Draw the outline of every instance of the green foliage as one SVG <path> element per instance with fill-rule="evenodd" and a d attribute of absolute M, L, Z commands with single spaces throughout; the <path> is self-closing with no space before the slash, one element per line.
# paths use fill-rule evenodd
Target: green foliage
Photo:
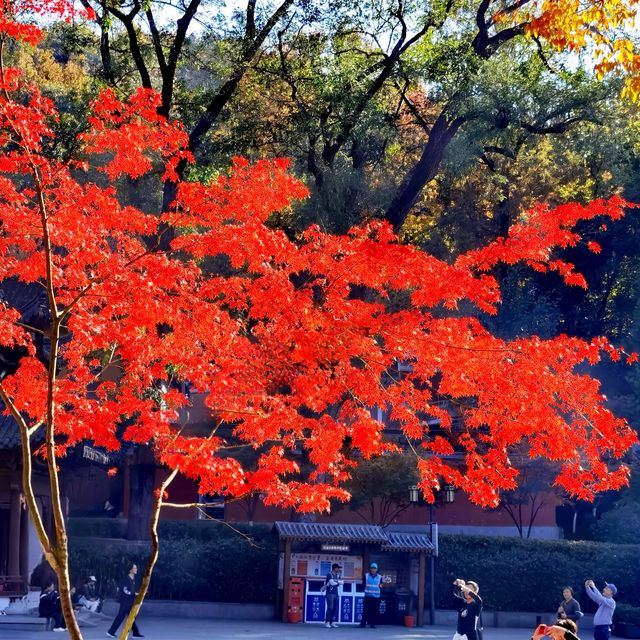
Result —
<path fill-rule="evenodd" d="M 70 518 L 68 522 L 68 534 L 72 537 L 88 537 L 111 538 L 124 538 L 127 525 L 126 520 L 114 518 Z"/>
<path fill-rule="evenodd" d="M 452 608 L 455 604 L 451 585 L 454 579 L 460 577 L 479 582 L 485 609 L 500 611 L 555 611 L 562 596 L 561 590 L 564 585 L 572 585 L 579 600 L 586 579 L 592 579 L 601 587 L 605 580 L 614 582 L 618 588 L 618 599 L 633 601 L 640 588 L 640 545 L 616 545 L 579 541 L 548 541 L 482 537 L 443 535 L 439 540 L 440 551 L 436 571 L 436 605 L 440 608 Z"/>
<path fill-rule="evenodd" d="M 160 555 L 153 574 L 149 595 L 153 599 L 169 599 L 198 601 L 263 603 L 272 601 L 275 595 L 273 587 L 277 565 L 277 538 L 270 527 L 241 527 L 242 532 L 211 521 L 162 521 L 159 526 L 160 542 Z M 117 587 L 131 563 L 136 562 L 142 571 L 148 556 L 148 546 L 144 543 L 125 541 L 96 544 L 96 537 L 72 537 L 70 539 L 70 566 L 72 581 L 81 583 L 90 575 L 97 575 L 100 591 L 108 597 L 115 597 Z M 79 531 L 97 536 L 100 531 L 111 535 L 117 531 L 119 521 L 102 519 L 74 519 L 69 525 L 76 536 Z"/>
<path fill-rule="evenodd" d="M 418 480 L 415 457 L 406 454 L 394 453 L 360 462 L 357 468 L 353 471 L 352 478 L 347 485 L 352 497 L 348 505 L 351 510 L 359 510 L 363 516 L 367 518 L 367 523 L 384 526 L 391 523 L 397 515 L 409 506 L 409 486 L 417 484 Z"/>
<path fill-rule="evenodd" d="M 611 510 L 605 512 L 593 527 L 593 536 L 597 540 L 621 544 L 629 544 L 637 542 L 640 528 L 640 463 L 636 458 L 631 464 L 631 479 L 630 486 L 621 492 L 621 497 Z"/>
<path fill-rule="evenodd" d="M 614 622 L 618 623 L 622 622 L 627 624 L 640 625 L 640 607 L 624 603 L 617 603 L 614 615 Z"/>

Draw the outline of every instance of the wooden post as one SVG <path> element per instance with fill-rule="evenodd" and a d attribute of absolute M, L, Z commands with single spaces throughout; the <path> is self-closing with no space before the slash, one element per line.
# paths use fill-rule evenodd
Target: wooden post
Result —
<path fill-rule="evenodd" d="M 11 485 L 10 498 L 9 537 L 8 572 L 8 576 L 15 577 L 20 575 L 20 551 L 21 529 L 21 510 L 20 493 L 18 485 Z"/>
<path fill-rule="evenodd" d="M 419 566 L 418 589 L 418 611 L 417 622 L 418 626 L 423 626 L 424 622 L 425 587 L 425 552 L 420 550 L 419 557 Z"/>
<path fill-rule="evenodd" d="M 291 559 L 291 540 L 286 538 L 285 543 L 283 586 L 282 613 L 282 621 L 287 623 L 287 618 L 289 603 L 289 583 Z"/>

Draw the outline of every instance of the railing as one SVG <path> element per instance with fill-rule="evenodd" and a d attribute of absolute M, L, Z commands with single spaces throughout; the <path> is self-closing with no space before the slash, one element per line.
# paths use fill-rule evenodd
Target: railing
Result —
<path fill-rule="evenodd" d="M 20 576 L 14 576 L 0 575 L 0 597 L 15 597 L 19 596 L 21 597 L 25 595 L 27 591 L 25 580 Z"/>

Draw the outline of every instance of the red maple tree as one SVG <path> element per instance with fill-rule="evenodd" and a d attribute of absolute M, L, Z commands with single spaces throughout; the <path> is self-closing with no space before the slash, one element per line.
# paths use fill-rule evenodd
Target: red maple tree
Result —
<path fill-rule="evenodd" d="M 307 195 L 306 186 L 290 174 L 287 160 L 250 162 L 236 158 L 229 173 L 211 184 L 181 183 L 172 210 L 157 216 L 119 203 L 115 188 L 91 177 L 90 166 L 103 172 L 111 186 L 120 176 L 138 177 L 161 166 L 168 177 L 187 152 L 184 128 L 157 115 L 158 95 L 143 89 L 124 102 L 107 90 L 95 101 L 79 158 L 64 161 L 48 157 L 43 146 L 53 135 L 54 105 L 35 88 L 24 85 L 17 70 L 0 66 L 0 281 L 9 278 L 42 285 L 47 292 L 49 324 L 45 330 L 23 325 L 19 312 L 0 301 L 0 346 L 27 349 L 16 371 L 0 381 L 0 400 L 21 428 L 24 493 L 45 554 L 59 575 L 64 615 L 72 638 L 82 638 L 70 605 L 67 540 L 60 497 L 58 461 L 72 445 L 87 441 L 114 451 L 122 445 L 118 430 L 126 423 L 124 440 L 151 445 L 159 462 L 172 472 L 156 493 L 151 558 L 139 597 L 123 633 L 130 627 L 147 588 L 157 553 L 155 526 L 168 484 L 178 472 L 198 482 L 200 493 L 236 496 L 262 492 L 266 503 L 307 511 L 329 509 L 330 499 L 349 499 L 341 485 L 359 456 L 369 457 L 393 448 L 383 439 L 384 424 L 372 417 L 372 407 L 388 409 L 416 453 L 421 488 L 429 501 L 443 481 L 462 488 L 480 505 L 495 505 L 501 490 L 514 489 L 518 476 L 508 457 L 512 448 L 525 442 L 531 454 L 559 462 L 561 470 L 555 482 L 583 500 L 628 482 L 628 467 L 616 463 L 636 440 L 635 432 L 607 409 L 597 381 L 577 368 L 603 357 L 636 359 L 601 339 L 588 342 L 564 335 L 545 341 L 535 337 L 506 341 L 488 332 L 476 312 L 496 313 L 501 291 L 490 270 L 499 264 L 525 263 L 537 270 L 556 270 L 569 285 L 586 286 L 573 266 L 554 257 L 554 251 L 583 241 L 575 229 L 578 221 L 604 217 L 618 219 L 627 205 L 622 199 L 533 209 L 506 237 L 448 264 L 398 240 L 387 224 L 376 222 L 353 229 L 344 236 L 330 236 L 314 226 L 294 241 L 268 223 L 272 215 Z M 216 424 L 208 435 L 200 438 L 175 428 L 177 412 L 188 400 L 169 384 L 183 379 L 205 393 Z M 30 483 L 32 454 L 47 458 L 56 538 L 46 535 Z M 232 425 L 234 436 L 257 449 L 257 463 L 248 469 L 225 452 L 226 440 L 216 432 L 219 424 Z M 37 29 L 22 25 L 5 14 L 0 24 L 0 48 L 8 37 L 34 40 Z M 463 429 L 458 432 L 440 401 L 444 397 L 459 408 Z M 230 267 L 222 274 L 204 267 L 208 258 L 225 255 Z M 291 451 L 302 448 L 307 452 L 312 471 L 303 473 Z M 48 358 L 36 357 L 36 334 L 48 341 Z M 162 236 L 170 227 L 176 233 L 169 249 L 163 250 Z M 33 451 L 34 436 L 44 427 L 45 441 Z M 431 432 L 426 417 L 439 419 L 438 434 Z M 30 2 L 33 11 L 52 7 Z M 165 382 L 161 397 L 151 392 Z"/>

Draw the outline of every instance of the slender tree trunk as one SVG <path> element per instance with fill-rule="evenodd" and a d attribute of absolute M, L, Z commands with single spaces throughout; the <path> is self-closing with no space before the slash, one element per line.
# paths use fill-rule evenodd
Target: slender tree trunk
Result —
<path fill-rule="evenodd" d="M 149 526 L 149 536 L 151 543 L 150 557 L 145 568 L 139 591 L 136 595 L 132 608 L 122 628 L 120 636 L 121 640 L 126 640 L 127 636 L 133 625 L 148 591 L 153 570 L 159 555 L 159 538 L 157 528 L 165 492 L 178 473 L 178 469 L 174 469 L 161 485 L 155 495 L 151 511 L 151 517 L 147 522 Z"/>

